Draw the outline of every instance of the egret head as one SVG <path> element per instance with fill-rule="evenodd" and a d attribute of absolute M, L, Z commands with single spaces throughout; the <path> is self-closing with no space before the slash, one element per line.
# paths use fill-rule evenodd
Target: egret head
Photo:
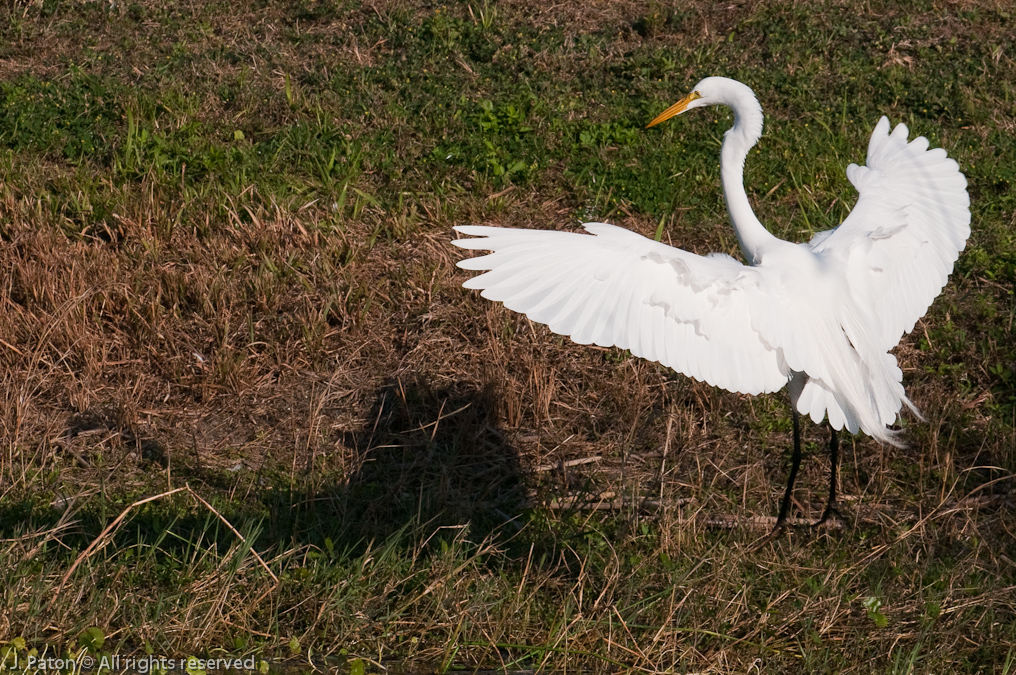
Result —
<path fill-rule="evenodd" d="M 734 80 L 723 77 L 707 77 L 700 81 L 689 94 L 657 116 L 646 126 L 649 128 L 686 111 L 696 108 L 713 105 L 725 105 L 739 112 L 743 105 L 749 101 L 753 103 L 753 108 L 758 108 L 758 104 L 753 92 L 748 86 Z"/>

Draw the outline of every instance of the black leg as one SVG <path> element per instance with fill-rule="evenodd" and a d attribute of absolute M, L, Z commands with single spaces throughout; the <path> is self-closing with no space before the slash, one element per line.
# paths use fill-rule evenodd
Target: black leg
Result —
<path fill-rule="evenodd" d="M 837 432 L 830 425 L 830 455 L 831 459 L 830 484 L 828 501 L 823 513 L 816 525 L 821 525 L 827 522 L 831 517 L 839 517 L 839 513 L 837 508 L 836 493 L 838 462 L 838 448 L 839 446 Z"/>
<path fill-rule="evenodd" d="M 794 445 L 791 462 L 792 462 L 785 494 L 781 506 L 774 530 L 775 532 L 784 528 L 786 519 L 788 514 L 794 486 L 802 456 L 801 457 L 799 414 L 796 409 L 792 409 L 793 421 L 793 435 Z"/>

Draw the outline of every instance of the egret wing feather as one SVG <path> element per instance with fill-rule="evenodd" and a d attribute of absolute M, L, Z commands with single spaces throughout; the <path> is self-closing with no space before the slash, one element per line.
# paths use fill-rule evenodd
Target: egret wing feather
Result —
<path fill-rule="evenodd" d="M 928 150 L 928 139 L 920 136 L 908 142 L 908 130 L 905 124 L 898 124 L 890 134 L 888 118 L 882 117 L 871 136 L 865 166 L 848 165 L 847 176 L 860 194 L 855 207 L 839 227 L 831 231 L 817 234 L 810 244 L 814 253 L 844 264 L 848 285 L 857 305 L 869 308 L 875 349 L 886 351 L 894 347 L 925 313 L 944 286 L 970 234 L 970 214 L 966 180 L 955 161 L 939 148 Z"/>
<path fill-rule="evenodd" d="M 781 388 L 793 374 L 792 405 L 817 422 L 827 416 L 833 429 L 862 430 L 883 443 L 901 444 L 891 427 L 903 405 L 910 406 L 895 357 L 889 352 L 925 312 L 944 285 L 970 233 L 969 197 L 957 163 L 921 136 L 911 141 L 905 124 L 891 129 L 887 118 L 881 118 L 871 136 L 865 166 L 849 165 L 846 174 L 859 193 L 854 209 L 838 228 L 817 234 L 809 244 L 791 244 L 774 237 L 753 214 L 742 184 L 744 159 L 761 135 L 762 115 L 750 88 L 723 78 L 707 78 L 687 97 L 652 122 L 703 105 L 727 105 L 735 110 L 735 126 L 725 134 L 720 162 L 725 200 L 749 268 L 725 255 L 699 257 L 605 223 L 586 224 L 587 234 L 474 227 L 455 228 L 477 238 L 455 241 L 462 248 L 490 250 L 491 254 L 459 263 L 462 268 L 486 272 L 465 284 L 580 343 L 614 345 L 708 383 L 734 391 L 756 393 Z"/>
<path fill-rule="evenodd" d="M 790 372 L 782 356 L 753 328 L 752 299 L 761 284 L 761 272 L 725 256 L 702 257 L 656 242 L 622 228 L 602 223 L 585 224 L 588 234 L 475 226 L 455 227 L 458 232 L 476 237 L 452 242 L 461 248 L 489 250 L 493 253 L 459 262 L 460 268 L 487 271 L 467 281 L 468 288 L 482 289 L 482 297 L 503 302 L 506 306 L 578 342 L 629 349 L 634 355 L 653 360 L 687 375 L 731 391 L 754 394 L 775 391 L 785 386 Z"/>

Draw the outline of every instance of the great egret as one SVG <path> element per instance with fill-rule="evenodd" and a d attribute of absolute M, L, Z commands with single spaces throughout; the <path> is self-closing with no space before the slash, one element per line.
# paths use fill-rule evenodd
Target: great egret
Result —
<path fill-rule="evenodd" d="M 761 136 L 764 121 L 760 105 L 749 86 L 720 76 L 701 80 L 692 92 L 648 123 L 650 127 L 693 108 L 724 104 L 734 111 L 734 125 L 725 133 L 721 151 L 721 178 L 727 209 L 748 266 L 725 254 L 695 255 L 606 223 L 585 223 L 588 234 L 479 226 L 454 227 L 459 233 L 480 237 L 452 241 L 459 247 L 494 252 L 458 262 L 459 268 L 488 271 L 462 284 L 580 344 L 616 346 L 728 391 L 752 394 L 790 389 L 794 444 L 790 474 L 775 529 L 783 529 L 801 456 L 798 413 L 809 415 L 817 423 L 829 417 L 831 465 L 829 497 L 818 525 L 836 513 L 837 430 L 863 431 L 880 442 L 902 446 L 891 426 L 904 403 L 919 415 L 903 391 L 901 370 L 890 350 L 909 332 L 941 291 L 970 233 L 969 197 L 959 165 L 921 136 L 908 143 L 908 128 L 901 123 L 891 132 L 886 116 L 877 123 L 868 146 L 866 166 L 849 165 L 845 173 L 860 195 L 852 211 L 837 228 L 816 234 L 809 243 L 790 243 L 773 236 L 754 215 L 742 183 L 745 157 Z"/>

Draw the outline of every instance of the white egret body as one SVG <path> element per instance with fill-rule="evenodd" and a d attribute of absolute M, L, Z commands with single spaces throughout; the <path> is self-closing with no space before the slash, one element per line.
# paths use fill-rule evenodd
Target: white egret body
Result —
<path fill-rule="evenodd" d="M 778 523 L 783 524 L 800 455 L 797 413 L 809 415 L 816 423 L 827 417 L 832 433 L 833 470 L 826 519 L 835 508 L 836 430 L 863 431 L 879 441 L 900 445 L 892 426 L 903 404 L 913 408 L 905 394 L 896 358 L 889 352 L 927 310 L 944 285 L 970 233 L 969 197 L 957 163 L 921 136 L 908 143 L 908 128 L 900 123 L 891 133 L 888 118 L 880 118 L 869 143 L 866 166 L 848 165 L 847 176 L 860 195 L 852 212 L 837 228 L 816 234 L 809 243 L 793 244 L 773 236 L 754 215 L 743 186 L 743 162 L 762 134 L 763 114 L 751 88 L 728 78 L 708 77 L 697 84 L 693 92 L 652 121 L 649 127 L 697 106 L 726 105 L 734 111 L 734 126 L 725 133 L 721 154 L 721 178 L 728 211 L 748 266 L 724 254 L 696 255 L 609 224 L 589 223 L 583 226 L 589 234 L 479 226 L 456 226 L 458 233 L 479 237 L 452 241 L 462 248 L 490 250 L 491 254 L 459 261 L 459 268 L 487 271 L 463 284 L 579 343 L 619 347 L 726 390 L 751 394 L 776 391 L 789 384 L 795 431 L 794 462 Z"/>

